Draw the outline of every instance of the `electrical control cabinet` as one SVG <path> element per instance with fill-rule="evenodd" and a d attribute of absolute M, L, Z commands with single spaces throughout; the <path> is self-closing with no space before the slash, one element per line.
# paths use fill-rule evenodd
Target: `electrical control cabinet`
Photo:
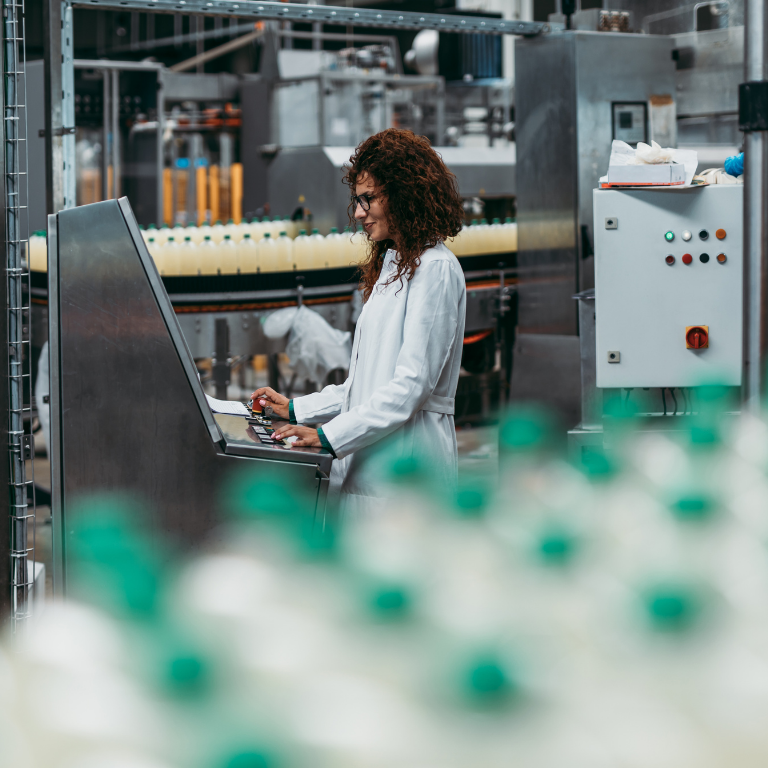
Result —
<path fill-rule="evenodd" d="M 594 190 L 596 352 L 597 386 L 603 388 L 660 387 L 690 387 L 713 382 L 734 386 L 741 385 L 742 365 L 743 186 L 739 185 L 715 185 L 680 189 Z"/>

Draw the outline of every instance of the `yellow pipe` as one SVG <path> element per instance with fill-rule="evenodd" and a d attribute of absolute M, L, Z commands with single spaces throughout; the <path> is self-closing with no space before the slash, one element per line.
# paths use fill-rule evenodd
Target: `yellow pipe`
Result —
<path fill-rule="evenodd" d="M 211 213 L 211 223 L 215 223 L 220 217 L 219 207 L 220 193 L 219 166 L 211 165 L 209 172 L 209 201 Z"/>
<path fill-rule="evenodd" d="M 173 181 L 172 170 L 166 167 L 163 171 L 163 222 L 169 226 L 173 226 Z"/>
<path fill-rule="evenodd" d="M 207 209 L 207 175 L 205 166 L 199 166 L 196 170 L 197 214 L 197 223 L 199 227 L 205 221 Z"/>
<path fill-rule="evenodd" d="M 234 163 L 231 167 L 231 217 L 236 225 L 242 221 L 242 205 L 243 183 L 243 168 L 241 163 Z"/>

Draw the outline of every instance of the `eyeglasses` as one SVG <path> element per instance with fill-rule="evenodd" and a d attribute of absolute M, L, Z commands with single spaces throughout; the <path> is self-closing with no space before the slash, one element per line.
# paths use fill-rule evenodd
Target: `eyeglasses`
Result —
<path fill-rule="evenodd" d="M 360 195 L 351 195 L 351 201 L 354 208 L 352 209 L 357 210 L 358 205 L 366 212 L 370 210 L 371 201 L 375 199 L 375 195 L 364 194 Z"/>

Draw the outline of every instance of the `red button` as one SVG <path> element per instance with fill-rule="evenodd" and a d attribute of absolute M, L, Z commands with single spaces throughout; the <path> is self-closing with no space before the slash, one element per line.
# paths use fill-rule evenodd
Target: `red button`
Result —
<path fill-rule="evenodd" d="M 685 254 L 682 256 L 682 260 L 684 264 L 689 265 L 691 264 L 693 259 L 691 254 Z"/>

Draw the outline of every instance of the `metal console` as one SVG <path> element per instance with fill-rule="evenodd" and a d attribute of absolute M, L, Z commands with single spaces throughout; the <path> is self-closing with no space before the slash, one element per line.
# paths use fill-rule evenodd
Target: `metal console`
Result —
<path fill-rule="evenodd" d="M 72 512 L 77 497 L 96 491 L 124 491 L 149 506 L 157 529 L 171 536 L 182 549 L 195 547 L 219 523 L 219 495 L 229 473 L 248 460 L 290 472 L 294 484 L 316 494 L 316 516 L 324 518 L 326 492 L 332 457 L 322 449 L 290 449 L 262 444 L 244 417 L 214 417 L 209 408 L 190 353 L 162 283 L 141 236 L 126 198 L 59 212 L 49 217 L 49 277 L 51 368 L 52 511 L 54 523 L 54 591 L 60 595 L 66 592 L 67 544 L 78 523 Z"/>

